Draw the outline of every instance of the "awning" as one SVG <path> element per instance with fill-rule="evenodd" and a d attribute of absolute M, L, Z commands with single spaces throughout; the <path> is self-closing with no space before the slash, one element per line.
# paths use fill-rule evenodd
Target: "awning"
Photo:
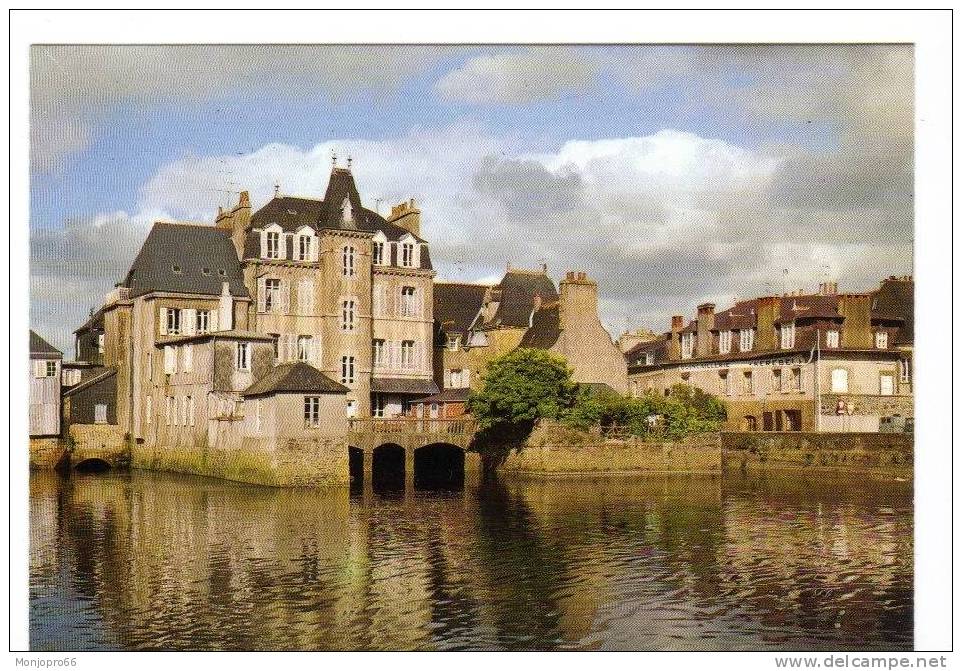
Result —
<path fill-rule="evenodd" d="M 371 391 L 381 393 L 414 394 L 425 396 L 438 393 L 439 389 L 435 383 L 429 379 L 382 378 L 372 378 L 371 385 Z"/>

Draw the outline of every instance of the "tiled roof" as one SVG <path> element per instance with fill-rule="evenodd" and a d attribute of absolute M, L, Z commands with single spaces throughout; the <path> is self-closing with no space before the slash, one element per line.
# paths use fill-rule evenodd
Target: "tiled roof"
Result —
<path fill-rule="evenodd" d="M 372 378 L 371 383 L 371 391 L 385 393 L 416 394 L 429 395 L 438 393 L 439 390 L 437 386 L 432 380 L 422 379 L 392 378 L 385 378 Z"/>
<path fill-rule="evenodd" d="M 246 397 L 267 395 L 279 393 L 302 393 L 335 394 L 348 393 L 348 388 L 334 381 L 315 368 L 304 362 L 295 362 L 282 364 L 277 366 L 259 380 L 255 382 L 241 394 Z"/>
<path fill-rule="evenodd" d="M 889 278 L 882 281 L 880 288 L 872 293 L 872 308 L 873 318 L 896 321 L 901 320 L 901 327 L 895 340 L 895 344 L 909 344 L 914 342 L 914 281 L 910 278 Z"/>
<path fill-rule="evenodd" d="M 152 228 L 121 285 L 130 288 L 131 298 L 155 291 L 163 291 L 220 296 L 223 281 L 227 281 L 232 295 L 238 297 L 248 297 L 239 260 L 227 231 L 210 226 L 157 222 Z"/>
<path fill-rule="evenodd" d="M 508 270 L 499 284 L 492 291 L 494 298 L 499 301 L 499 307 L 491 319 L 483 324 L 482 328 L 512 327 L 527 328 L 530 324 L 530 319 L 536 303 L 536 295 L 544 303 L 554 302 L 558 300 L 558 293 L 553 281 L 542 271 Z"/>
<path fill-rule="evenodd" d="M 434 285 L 433 292 L 433 302 L 434 318 L 442 332 L 452 334 L 466 334 L 481 307 L 488 286 L 476 284 L 439 282 Z"/>
<path fill-rule="evenodd" d="M 536 311 L 533 317 L 531 327 L 525 332 L 518 347 L 541 349 L 548 349 L 556 343 L 561 333 L 559 306 L 558 302 L 553 302 Z"/>
<path fill-rule="evenodd" d="M 30 336 L 29 349 L 32 358 L 62 358 L 62 352 L 51 345 L 31 329 L 29 332 Z M 43 356 L 33 356 L 35 355 L 45 355 Z"/>

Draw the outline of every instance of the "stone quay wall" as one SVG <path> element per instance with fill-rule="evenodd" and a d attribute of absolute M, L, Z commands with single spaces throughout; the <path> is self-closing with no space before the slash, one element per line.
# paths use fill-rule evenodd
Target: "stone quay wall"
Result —
<path fill-rule="evenodd" d="M 65 463 L 68 453 L 68 445 L 66 440 L 59 437 L 31 437 L 29 441 L 29 464 L 31 469 L 53 469 Z"/>
<path fill-rule="evenodd" d="M 914 443 L 912 434 L 888 433 L 828 433 L 796 432 L 764 433 L 721 433 L 723 467 L 726 471 L 780 469 L 812 471 L 860 472 L 886 476 L 912 478 L 913 472 Z"/>
<path fill-rule="evenodd" d="M 267 439 L 244 437 L 229 441 L 220 441 L 214 446 L 156 446 L 136 445 L 133 450 L 133 467 L 193 474 L 261 485 L 281 487 L 348 485 L 350 481 L 348 448 L 345 438 L 321 437 L 310 439 Z"/>
<path fill-rule="evenodd" d="M 619 439 L 607 439 L 597 433 L 579 431 L 554 424 L 543 424 L 535 429 L 522 449 L 511 451 L 497 470 L 506 473 L 545 475 L 622 473 L 718 473 L 721 469 L 721 442 L 717 433 L 691 436 L 679 441 L 647 442 L 637 438 Z"/>

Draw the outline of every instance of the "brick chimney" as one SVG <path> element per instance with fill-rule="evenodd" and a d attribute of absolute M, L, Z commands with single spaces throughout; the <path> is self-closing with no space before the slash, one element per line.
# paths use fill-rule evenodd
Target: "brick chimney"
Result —
<path fill-rule="evenodd" d="M 405 229 L 417 237 L 421 237 L 421 212 L 417 207 L 414 198 L 399 204 L 392 207 L 391 214 L 387 217 L 387 221 Z"/>
<path fill-rule="evenodd" d="M 708 302 L 702 304 L 697 307 L 697 323 L 696 352 L 697 356 L 709 356 L 712 352 L 712 344 L 713 340 L 711 331 L 714 329 L 715 317 L 715 304 Z"/>
<path fill-rule="evenodd" d="M 838 312 L 844 319 L 841 336 L 841 343 L 842 348 L 870 349 L 874 348 L 874 339 L 871 321 L 871 297 L 867 295 L 840 295 L 838 305 Z"/>
<path fill-rule="evenodd" d="M 232 241 L 239 259 L 243 259 L 243 252 L 245 233 L 250 223 L 251 211 L 250 197 L 246 190 L 239 193 L 239 203 L 227 213 L 220 206 L 215 221 L 215 227 L 230 231 Z"/>
<path fill-rule="evenodd" d="M 780 298 L 775 296 L 760 297 L 757 304 L 755 350 L 764 351 L 776 349 L 775 324 L 780 308 Z"/>
<path fill-rule="evenodd" d="M 585 272 L 567 272 L 565 278 L 559 284 L 559 316 L 562 324 L 576 324 L 584 322 L 598 322 L 598 294 L 597 283 L 590 279 Z"/>
<path fill-rule="evenodd" d="M 671 319 L 671 323 L 670 328 L 671 332 L 669 344 L 669 350 L 668 355 L 670 360 L 676 360 L 680 359 L 680 334 L 684 327 L 684 315 L 674 315 Z"/>

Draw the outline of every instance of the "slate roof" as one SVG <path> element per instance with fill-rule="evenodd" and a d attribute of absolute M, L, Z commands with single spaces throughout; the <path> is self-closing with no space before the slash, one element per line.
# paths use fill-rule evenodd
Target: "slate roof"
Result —
<path fill-rule="evenodd" d="M 224 339 L 241 340 L 262 341 L 260 342 L 273 341 L 274 337 L 264 333 L 253 331 L 229 330 L 227 331 L 215 331 L 198 334 L 170 336 L 165 338 L 158 339 L 154 345 L 158 347 L 177 344 L 200 341 L 215 337 Z"/>
<path fill-rule="evenodd" d="M 275 223 L 286 232 L 294 232 L 305 225 L 317 232 L 323 229 L 354 230 L 371 233 L 382 232 L 388 241 L 397 241 L 410 232 L 403 228 L 387 221 L 384 217 L 362 206 L 352 173 L 346 168 L 336 168 L 332 171 L 325 195 L 322 200 L 290 196 L 275 197 L 252 215 L 248 231 Z M 260 242 L 257 235 L 248 234 L 245 239 L 244 258 L 260 257 Z M 345 198 L 351 203 L 353 221 L 344 223 L 341 208 Z M 423 247 L 420 255 L 421 269 L 432 269 L 428 247 Z M 288 248 L 287 258 L 293 258 L 293 249 Z M 425 242 L 423 238 L 412 234 L 418 242 Z M 397 264 L 396 259 L 392 259 L 392 263 Z"/>
<path fill-rule="evenodd" d="M 30 336 L 29 350 L 30 352 L 30 358 L 45 359 L 59 359 L 63 356 L 62 352 L 51 345 L 45 340 L 31 329 L 29 332 Z"/>
<path fill-rule="evenodd" d="M 542 271 L 508 270 L 498 285 L 492 289 L 492 300 L 499 301 L 499 307 L 491 319 L 480 326 L 480 328 L 516 327 L 521 328 L 529 327 L 532 313 L 536 303 L 536 296 L 540 297 L 542 304 L 556 302 L 559 296 L 553 281 Z"/>
<path fill-rule="evenodd" d="M 117 369 L 113 367 L 107 367 L 102 371 L 90 377 L 67 389 L 63 393 L 64 396 L 70 396 L 83 390 L 93 386 L 108 379 L 117 373 Z"/>
<path fill-rule="evenodd" d="M 279 364 L 259 380 L 255 382 L 241 394 L 246 397 L 260 396 L 281 393 L 299 393 L 340 394 L 349 392 L 347 387 L 334 381 L 312 366 L 303 362 Z"/>
<path fill-rule="evenodd" d="M 211 226 L 157 222 L 153 226 L 121 285 L 130 288 L 131 298 L 155 291 L 210 295 L 220 295 L 222 283 L 228 280 L 231 294 L 236 297 L 249 297 L 243 281 L 242 269 L 228 231 Z"/>
<path fill-rule="evenodd" d="M 428 395 L 438 393 L 439 389 L 434 381 L 426 379 L 386 378 L 372 378 L 370 390 L 373 392 L 406 394 L 417 394 Z"/>
<path fill-rule="evenodd" d="M 645 356 L 649 353 L 654 354 L 654 362 L 657 363 L 667 358 L 667 354 L 670 334 L 662 334 L 655 340 L 637 344 L 628 350 L 625 354 L 629 366 L 638 366 L 645 365 Z"/>
<path fill-rule="evenodd" d="M 434 284 L 433 295 L 433 310 L 434 318 L 441 332 L 449 334 L 457 334 L 466 335 L 481 307 L 485 294 L 490 287 L 485 285 L 462 283 L 439 283 Z"/>
<path fill-rule="evenodd" d="M 561 333 L 559 306 L 558 302 L 553 302 L 536 311 L 533 317 L 531 327 L 525 332 L 518 346 L 524 348 L 548 349 L 556 343 Z"/>
<path fill-rule="evenodd" d="M 833 319 L 843 319 L 838 310 L 840 296 L 836 294 L 813 294 L 808 295 L 783 296 L 780 301 L 779 312 L 776 322 L 788 322 L 798 319 L 812 318 Z"/>

